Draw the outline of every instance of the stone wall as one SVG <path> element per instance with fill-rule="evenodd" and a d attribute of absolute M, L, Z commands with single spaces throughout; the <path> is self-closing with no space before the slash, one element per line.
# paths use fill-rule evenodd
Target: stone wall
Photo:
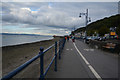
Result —
<path fill-rule="evenodd" d="M 91 40 L 89 44 L 89 46 L 92 46 L 90 47 L 101 49 L 109 52 L 116 53 L 120 54 L 120 42 L 116 41 L 118 42 L 114 41 L 101 41 Z M 106 49 L 101 46 L 103 46 L 107 44 L 108 42 L 112 42 L 112 43 L 116 44 L 115 50 L 114 48 L 111 52 L 111 49 Z"/>

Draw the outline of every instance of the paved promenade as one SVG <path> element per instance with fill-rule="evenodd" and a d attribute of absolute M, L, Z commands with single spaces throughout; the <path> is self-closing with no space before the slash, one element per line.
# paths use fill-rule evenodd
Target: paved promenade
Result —
<path fill-rule="evenodd" d="M 93 78 L 97 78 L 101 80 L 101 79 L 106 78 L 118 78 L 118 55 L 113 54 L 101 51 L 102 50 L 94 49 L 90 48 L 88 45 L 81 41 L 77 40 L 76 40 L 74 44 L 71 40 L 69 41 L 67 41 L 64 48 L 62 53 L 61 54 L 61 60 L 58 60 L 58 65 L 57 72 L 54 71 L 54 64 L 52 64 L 52 65 L 46 76 L 46 78 L 90 78 L 88 79 Z"/>

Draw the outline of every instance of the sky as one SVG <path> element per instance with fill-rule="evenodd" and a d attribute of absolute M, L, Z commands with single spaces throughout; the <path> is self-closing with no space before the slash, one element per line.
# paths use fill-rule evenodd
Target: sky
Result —
<path fill-rule="evenodd" d="M 0 0 L 3 2 L 118 2 L 120 0 Z"/>
<path fill-rule="evenodd" d="M 2 19 L 0 22 L 2 23 L 1 27 L 2 31 L 2 33 L 8 33 L 27 34 L 31 34 L 50 35 L 65 35 L 70 34 L 72 30 L 79 28 L 85 26 L 85 17 L 83 14 L 81 18 L 79 17 L 79 13 L 86 13 L 86 9 L 88 9 L 89 13 L 89 17 L 91 18 L 91 23 L 100 19 L 102 19 L 106 17 L 110 17 L 110 16 L 118 14 L 118 5 L 117 0 L 116 1 L 116 2 L 108 2 L 107 1 L 105 2 L 12 2 L 13 0 L 10 2 L 6 0 L 0 4 L 2 7 L 1 11 L 0 9 L 0 14 L 2 15 Z"/>

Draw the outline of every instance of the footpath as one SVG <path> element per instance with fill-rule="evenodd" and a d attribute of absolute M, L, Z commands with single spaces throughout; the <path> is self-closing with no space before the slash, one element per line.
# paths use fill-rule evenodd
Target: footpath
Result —
<path fill-rule="evenodd" d="M 71 40 L 65 43 L 65 46 L 62 53 L 61 54 L 61 60 L 58 60 L 57 71 L 56 73 L 54 70 L 54 65 L 53 63 L 49 71 L 48 70 L 48 74 L 44 77 L 47 78 L 66 78 L 73 79 L 71 78 L 78 79 L 82 79 L 82 78 L 90 80 L 90 79 L 94 80 L 92 79 L 98 80 L 96 79 L 100 80 L 104 79 L 111 80 L 120 80 L 118 79 L 119 73 L 119 68 L 118 70 L 119 64 L 118 65 L 119 61 L 119 57 L 118 55 L 106 52 L 103 51 L 98 49 L 93 48 L 82 42 L 83 41 L 76 40 L 74 44 Z"/>
<path fill-rule="evenodd" d="M 80 56 L 79 56 L 77 51 L 74 46 L 72 41 L 70 40 L 68 41 L 67 41 L 64 48 L 62 53 L 61 54 L 61 60 L 58 60 L 57 67 L 57 72 L 54 71 L 54 64 L 52 64 L 51 68 L 48 72 L 45 78 L 90 78 L 89 74 L 93 74 L 92 73 L 88 73 L 88 72 L 84 66 L 83 63 L 83 61 L 81 61 Z"/>

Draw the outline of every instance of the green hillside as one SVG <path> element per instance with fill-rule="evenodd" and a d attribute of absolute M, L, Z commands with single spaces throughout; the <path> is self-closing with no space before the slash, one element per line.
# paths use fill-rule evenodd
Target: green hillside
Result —
<path fill-rule="evenodd" d="M 110 32 L 110 27 L 116 27 L 116 31 L 117 35 L 119 35 L 120 37 L 120 13 L 119 15 L 115 15 L 110 17 L 105 17 L 105 18 L 92 23 L 88 25 L 87 26 L 87 35 L 91 35 L 95 33 L 95 32 L 100 34 L 100 36 L 104 36 L 103 35 Z M 74 31 L 75 33 L 79 32 L 83 30 L 84 32 L 85 28 L 84 26 L 84 28 L 80 28 Z"/>

